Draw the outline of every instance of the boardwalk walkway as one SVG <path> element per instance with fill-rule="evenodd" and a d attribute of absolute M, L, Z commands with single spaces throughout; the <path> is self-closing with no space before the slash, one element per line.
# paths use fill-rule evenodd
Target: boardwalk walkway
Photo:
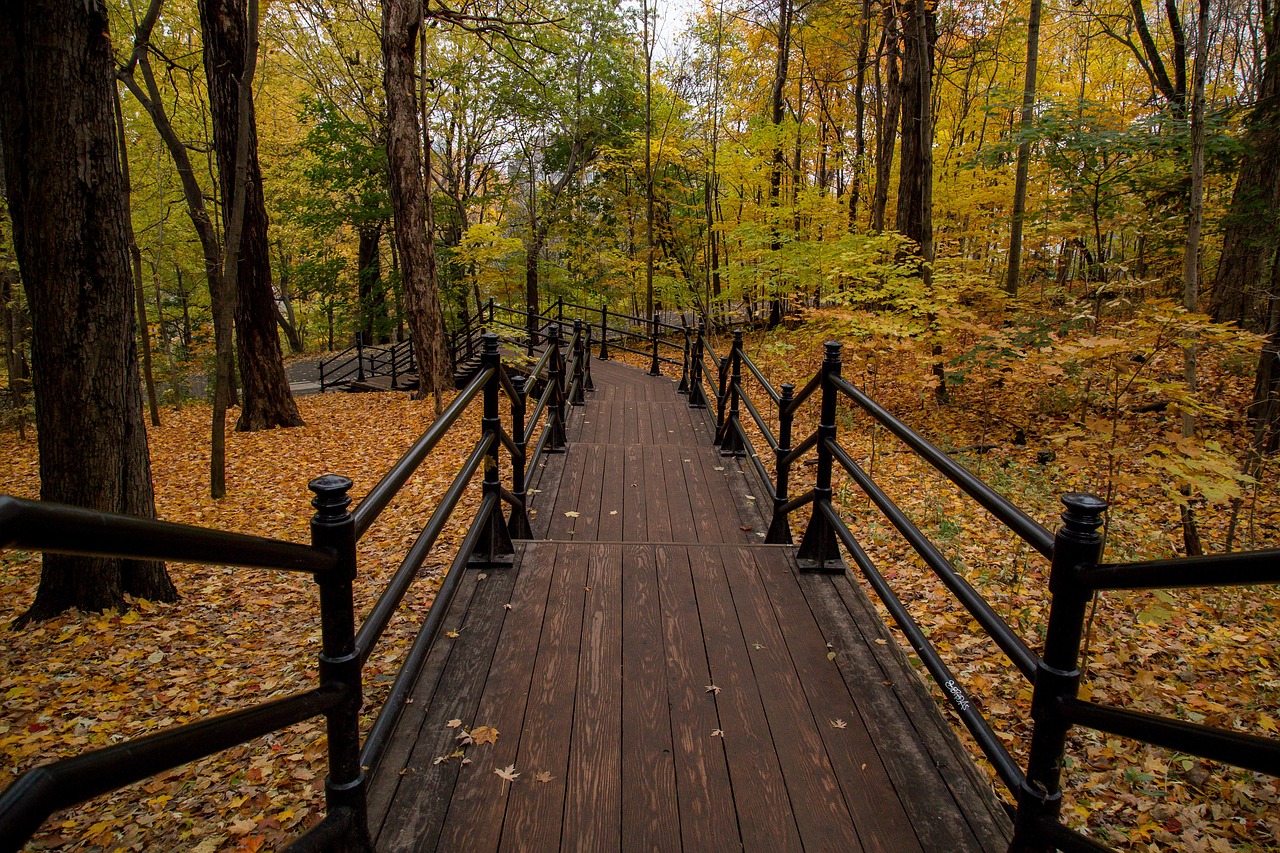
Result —
<path fill-rule="evenodd" d="M 1005 850 L 1009 829 L 1003 812 L 860 591 L 847 577 L 798 573 L 792 547 L 760 544 L 767 525 L 743 468 L 715 453 L 704 413 L 688 409 L 671 382 L 616 363 L 594 363 L 596 391 L 571 419 L 569 452 L 552 457 L 534 477 L 534 541 L 519 543 L 513 569 L 468 570 L 447 622 L 455 636 L 434 648 L 381 767 L 372 768 L 371 822 L 379 850 L 765 850 L 916 851 Z M 450 721 L 498 729 L 497 742 L 470 746 L 453 759 L 459 730 Z M 519 776 L 509 783 L 494 772 L 512 765 Z"/>

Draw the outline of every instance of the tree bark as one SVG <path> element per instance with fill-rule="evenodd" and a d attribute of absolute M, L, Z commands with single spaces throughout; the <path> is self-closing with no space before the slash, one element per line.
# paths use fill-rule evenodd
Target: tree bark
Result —
<path fill-rule="evenodd" d="M 447 384 L 449 368 L 442 332 L 443 322 L 438 290 L 430 271 L 432 259 L 427 230 L 427 203 L 420 143 L 421 136 L 415 94 L 415 60 L 418 34 L 422 23 L 422 5 L 414 0 L 381 0 L 383 18 L 382 41 L 388 129 L 387 142 L 392 204 L 405 300 L 419 368 L 420 384 L 419 397 L 433 396 L 438 399 Z"/>
<path fill-rule="evenodd" d="M 153 518 L 155 513 L 137 359 L 123 187 L 114 118 L 114 68 L 105 7 L 25 0 L 0 6 L 0 123 L 16 249 L 33 323 L 33 366 L 42 500 Z M 72 607 L 93 611 L 125 606 L 124 594 L 168 602 L 178 597 L 162 563 L 46 555 L 34 604 L 15 624 L 48 617 Z"/>
<path fill-rule="evenodd" d="M 388 320 L 385 296 L 381 279 L 381 260 L 380 255 L 381 223 L 359 227 L 357 261 L 360 307 L 365 343 L 384 342 L 384 338 L 389 338 Z"/>
<path fill-rule="evenodd" d="M 1246 121 L 1245 147 L 1229 212 L 1223 224 L 1224 238 L 1209 313 L 1219 322 L 1233 321 L 1248 324 L 1268 290 L 1271 264 L 1278 238 L 1275 224 L 1280 213 L 1280 12 L 1273 11 L 1265 35 L 1265 55 L 1256 102 Z"/>
<path fill-rule="evenodd" d="M 902 146 L 895 229 L 915 242 L 928 274 L 928 265 L 933 261 L 932 216 L 932 123 L 931 112 L 933 56 L 936 37 L 936 17 L 923 0 L 909 0 L 904 7 L 902 26 L 903 45 L 901 126 Z"/>
<path fill-rule="evenodd" d="M 882 233 L 884 229 L 889 187 L 897 135 L 897 129 L 901 107 L 901 85 L 899 67 L 900 36 L 893 2 L 886 2 L 883 26 L 882 49 L 886 70 L 885 86 L 881 87 L 877 79 L 877 105 L 884 91 L 884 107 L 877 123 L 876 164 L 876 179 L 872 203 L 871 228 L 876 233 Z M 877 64 L 877 78 L 880 73 Z"/>
<path fill-rule="evenodd" d="M 236 430 L 247 431 L 303 425 L 287 380 L 277 326 L 277 309 L 272 285 L 266 215 L 258 157 L 254 107 L 251 93 L 241 94 L 240 80 L 252 72 L 246 61 L 249 51 L 249 24 L 244 0 L 199 0 L 206 73 L 219 175 L 219 184 L 224 205 L 231 205 L 236 193 L 237 142 L 242 120 L 247 123 L 248 138 L 244 206 L 238 257 L 232 258 L 230 250 L 223 265 L 224 274 L 230 280 L 230 263 L 236 263 L 235 314 L 237 354 L 242 390 L 242 407 Z M 225 226 L 233 225 L 231 216 L 224 216 Z M 247 105 L 242 116 L 241 103 Z M 229 238 L 223 245 L 231 248 Z"/>
<path fill-rule="evenodd" d="M 781 183 L 786 164 L 782 143 L 780 129 L 785 113 L 785 102 L 784 93 L 788 74 L 792 11 L 791 0 L 779 0 L 779 15 L 776 45 L 775 72 L 771 93 L 771 110 L 770 119 L 775 132 L 769 188 L 769 202 L 773 217 L 771 249 L 777 258 L 781 250 L 781 239 L 779 231 Z M 776 328 L 781 323 L 781 302 L 775 283 L 769 287 L 771 296 L 768 329 Z"/>
<path fill-rule="evenodd" d="M 1039 34 L 1043 0 L 1031 0 L 1028 23 L 1027 54 L 1020 128 L 1021 134 L 1017 155 L 1015 184 L 1005 291 L 1011 296 L 1017 295 L 1019 286 L 1022 240 L 1031 143 L 1030 136 L 1033 123 L 1037 76 Z"/>

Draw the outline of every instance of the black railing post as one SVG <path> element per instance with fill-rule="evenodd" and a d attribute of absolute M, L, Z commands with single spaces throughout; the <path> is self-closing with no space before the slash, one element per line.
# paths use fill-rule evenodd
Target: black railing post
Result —
<path fill-rule="evenodd" d="M 416 372 L 417 368 L 416 361 L 416 356 L 413 338 L 411 336 L 407 341 L 409 355 L 408 368 L 409 372 Z"/>
<path fill-rule="evenodd" d="M 592 360 L 591 356 L 593 327 L 588 321 L 584 323 L 585 340 L 583 350 L 585 372 L 584 385 L 583 387 L 585 391 L 595 391 L 592 375 L 591 364 Z"/>
<path fill-rule="evenodd" d="M 552 326 L 548 336 L 548 346 L 553 349 L 549 360 L 549 374 L 548 381 L 552 386 L 549 410 L 550 425 L 551 430 L 546 448 L 546 452 L 562 452 L 567 442 L 565 421 L 566 413 L 565 407 L 564 362 L 560 346 L 561 342 L 559 326 Z"/>
<path fill-rule="evenodd" d="M 557 299 L 557 322 L 562 328 L 564 324 L 564 304 L 563 295 Z"/>
<path fill-rule="evenodd" d="M 391 348 L 391 387 L 393 390 L 398 388 L 398 371 L 397 354 L 396 349 L 397 345 L 393 344 Z M 456 367 L 454 371 L 456 374 Z"/>
<path fill-rule="evenodd" d="M 357 361 L 357 372 L 358 370 L 357 380 L 363 382 L 366 378 L 364 367 L 363 347 L 364 345 L 362 332 L 356 332 L 356 339 Z"/>
<path fill-rule="evenodd" d="M 525 419 L 527 406 L 526 381 L 524 376 L 516 375 L 511 379 L 517 398 L 511 401 L 512 423 L 512 438 L 517 450 L 512 459 L 512 493 L 519 503 L 511 508 L 507 525 L 508 535 L 513 539 L 532 539 L 532 534 L 528 516 L 526 476 L 527 444 L 525 433 Z"/>
<path fill-rule="evenodd" d="M 325 780 L 326 808 L 331 815 L 348 809 L 353 821 L 347 831 L 344 849 L 372 850 L 367 824 L 365 775 L 360 763 L 359 713 L 362 705 L 361 662 L 355 643 L 355 612 L 353 584 L 357 571 L 355 520 L 349 510 L 352 481 L 345 477 L 330 474 L 313 479 L 308 486 L 315 494 L 311 504 L 317 510 L 311 521 L 312 547 L 335 551 L 342 560 L 334 571 L 315 575 L 320 595 L 322 649 L 319 659 L 319 676 L 322 684 L 337 683 L 344 687 L 344 700 L 326 714 L 329 772 Z"/>
<path fill-rule="evenodd" d="M 494 297 L 490 296 L 487 303 L 488 311 L 488 321 L 490 325 L 494 324 L 496 315 L 495 312 L 495 302 Z"/>
<path fill-rule="evenodd" d="M 608 310 L 606 305 L 601 305 L 601 318 L 600 322 L 601 336 L 600 348 L 598 358 L 602 360 L 608 360 L 610 356 L 608 349 L 608 328 L 607 324 L 608 318 Z"/>
<path fill-rule="evenodd" d="M 687 325 L 683 325 L 683 332 L 684 339 L 682 372 L 681 379 L 677 388 L 677 392 L 681 394 L 689 394 L 690 372 L 691 348 L 691 338 L 690 329 Z"/>
<path fill-rule="evenodd" d="M 649 375 L 656 376 L 661 375 L 659 360 L 658 345 L 658 314 L 655 308 L 651 322 L 651 332 L 652 354 Z"/>
<path fill-rule="evenodd" d="M 728 381 L 730 356 L 723 356 L 719 358 L 718 373 L 719 385 L 717 393 L 717 404 L 716 431 L 713 443 L 717 446 L 721 445 L 726 417 L 726 411 L 728 400 Z"/>
<path fill-rule="evenodd" d="M 1077 698 L 1080 676 L 1078 657 L 1091 593 L 1076 581 L 1078 570 L 1098 564 L 1104 543 L 1100 531 L 1107 502 L 1091 494 L 1069 493 L 1061 497 L 1066 509 L 1061 517 L 1063 524 L 1055 536 L 1049 583 L 1051 599 L 1042 660 L 1037 663 L 1031 706 L 1033 725 L 1025 784 L 1017 793 L 1018 804 L 1014 835 L 1009 850 L 1021 853 L 1046 853 L 1055 847 L 1045 839 L 1044 825 L 1058 822 L 1061 806 L 1061 772 L 1070 724 L 1063 712 L 1064 705 Z"/>
<path fill-rule="evenodd" d="M 792 426 L 794 413 L 791 409 L 794 393 L 794 384 L 784 382 L 781 386 L 781 399 L 778 405 L 779 434 L 776 455 L 776 486 L 772 520 L 765 540 L 766 544 L 791 544 L 793 541 L 787 513 L 783 510 L 789 499 L 789 465 L 784 460 L 791 450 Z"/>
<path fill-rule="evenodd" d="M 590 355 L 584 344 L 585 340 L 582 321 L 577 318 L 574 322 L 574 335 L 572 341 L 574 362 L 572 387 L 573 391 L 571 402 L 573 406 L 585 406 L 585 372 L 584 359 Z"/>
<path fill-rule="evenodd" d="M 830 379 L 841 374 L 841 342 L 830 341 L 825 344 L 825 358 L 822 365 L 821 402 L 821 415 L 818 429 L 816 485 L 814 491 L 813 511 L 797 552 L 797 560 L 801 569 L 807 571 L 843 572 L 845 567 L 839 555 L 834 531 L 822 508 L 823 503 L 830 506 L 833 494 L 832 485 L 833 455 L 826 441 L 836 439 L 837 389 Z"/>
<path fill-rule="evenodd" d="M 700 321 L 694 342 L 690 362 L 689 407 L 702 409 L 706 407 L 706 400 L 703 382 L 703 355 L 705 344 L 705 321 Z"/>
<path fill-rule="evenodd" d="M 499 463 L 501 446 L 499 401 L 501 364 L 497 334 L 487 332 L 482 335 L 481 370 L 493 370 L 483 390 L 482 435 L 491 436 L 489 453 L 484 462 L 483 496 L 487 497 L 492 494 L 495 499 L 494 510 L 486 521 L 469 563 L 473 566 L 503 566 L 511 564 L 510 556 L 515 552 L 501 514 L 501 487 L 499 475 Z"/>
<path fill-rule="evenodd" d="M 320 379 L 320 393 L 324 394 L 326 390 L 325 367 L 325 363 L 323 360 L 318 362 L 319 375 Z"/>
<path fill-rule="evenodd" d="M 733 335 L 733 342 L 730 354 L 730 377 L 728 387 L 728 412 L 723 425 L 719 443 L 721 456 L 745 456 L 745 447 L 739 429 L 739 405 L 741 389 L 741 358 L 743 335 L 742 330 L 734 330 Z"/>

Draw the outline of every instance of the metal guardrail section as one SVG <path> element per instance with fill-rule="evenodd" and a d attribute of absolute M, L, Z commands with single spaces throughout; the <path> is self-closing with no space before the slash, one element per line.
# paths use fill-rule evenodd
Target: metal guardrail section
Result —
<path fill-rule="evenodd" d="M 417 369 L 416 359 L 412 339 L 385 346 L 365 344 L 359 335 L 356 344 L 339 353 L 318 362 L 321 392 L 355 382 L 363 382 L 374 376 L 390 376 L 392 389 L 398 388 L 400 377 L 415 373 Z"/>
<path fill-rule="evenodd" d="M 1107 503 L 1089 494 L 1063 494 L 1062 525 L 1055 535 L 886 410 L 841 375 L 841 343 L 827 342 L 822 368 L 797 392 L 791 383 L 776 388 L 743 350 L 741 331 L 734 333 L 730 354 L 717 360 L 701 326 L 690 348 L 689 406 L 704 408 L 713 397 L 716 410 L 715 443 L 724 455 L 747 456 L 774 505 L 766 543 L 792 543 L 789 515 L 799 508 L 813 504 L 796 554 L 803 571 L 845 572 L 838 547 L 843 545 L 1017 802 L 1011 851 L 1106 851 L 1103 845 L 1060 823 L 1063 757 L 1070 728 L 1082 726 L 1280 777 L 1280 741 L 1080 700 L 1079 654 L 1088 603 L 1094 591 L 1280 583 L 1280 550 L 1121 564 L 1100 563 L 1102 540 L 1099 532 Z M 1050 562 L 1050 611 L 1043 650 L 1035 652 L 957 571 L 930 540 L 837 442 L 836 412 L 841 397 L 863 410 Z M 850 476 L 1032 685 L 1032 734 L 1026 769 L 1020 767 L 832 503 L 832 474 L 837 465 Z M 809 450 L 817 453 L 816 487 L 794 499 L 787 490 L 790 470 Z M 815 432 L 792 447 L 792 424 L 796 410 L 815 393 L 820 399 L 819 424 Z M 744 409 L 773 453 L 774 467 L 770 477 L 741 421 Z M 764 392 L 777 431 L 752 399 L 749 387 Z"/>
<path fill-rule="evenodd" d="M 546 452 L 564 448 L 566 412 L 590 387 L 590 336 L 579 326 L 565 347 L 557 327 L 550 331 L 544 356 L 528 377 L 509 374 L 501 362 L 496 334 L 480 336 L 480 370 L 447 408 L 353 510 L 349 510 L 352 480 L 334 475 L 319 476 L 308 485 L 315 494 L 309 545 L 0 496 L 0 548 L 136 559 L 160 559 L 312 573 L 319 587 L 322 643 L 319 655 L 320 684 L 314 689 L 41 766 L 22 774 L 0 797 L 0 850 L 18 850 L 53 812 L 321 714 L 327 719 L 329 773 L 326 778 L 326 818 L 293 846 L 298 850 L 370 850 L 365 801 L 365 768 L 379 761 L 412 686 L 437 635 L 465 567 L 509 565 L 515 538 L 530 538 L 525 473 Z M 482 434 L 363 623 L 357 626 L 352 586 L 358 572 L 357 543 L 477 397 L 482 398 Z M 362 668 L 392 620 L 431 548 L 483 464 L 482 501 L 441 587 L 426 614 L 398 676 L 367 737 L 361 740 Z M 511 480 L 503 484 L 497 462 L 503 447 L 511 456 Z M 532 416 L 527 418 L 528 394 L 535 385 L 541 388 Z M 503 423 L 499 396 L 507 396 L 509 416 Z"/>

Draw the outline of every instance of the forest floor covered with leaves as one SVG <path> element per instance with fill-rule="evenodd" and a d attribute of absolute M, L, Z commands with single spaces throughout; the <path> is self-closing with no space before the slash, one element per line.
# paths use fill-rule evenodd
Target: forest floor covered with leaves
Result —
<path fill-rule="evenodd" d="M 945 355 L 949 402 L 936 399 L 930 352 L 921 341 L 878 325 L 864 313 L 838 309 L 811 313 L 790 328 L 748 335 L 746 348 L 775 382 L 803 382 L 818 368 L 824 339 L 844 339 L 844 374 L 1051 529 L 1056 528 L 1061 493 L 1083 489 L 1111 496 L 1107 559 L 1144 559 L 1182 553 L 1182 525 L 1171 491 L 1179 416 L 1157 398 L 1173 393 L 1181 355 L 1162 337 L 1160 316 L 1120 316 L 1098 329 L 1044 332 L 1040 347 L 1014 346 L 1018 325 L 973 323 L 955 332 Z M 182 599 L 171 605 L 139 601 L 128 613 L 68 614 L 8 636 L 0 651 L 0 753 L 9 772 L 314 686 L 319 634 L 316 592 L 305 576 L 207 566 L 171 565 Z M 1100 596 L 1094 606 L 1086 653 L 1085 693 L 1096 700 L 1273 737 L 1280 708 L 1280 601 L 1273 587 Z M 198 404 L 164 412 L 150 439 L 160 518 L 305 542 L 311 515 L 307 480 L 329 471 L 352 477 L 358 500 L 433 419 L 433 405 L 391 393 L 301 397 L 305 428 L 228 436 L 228 498 L 217 502 L 206 497 L 209 409 Z M 203 851 L 273 849 L 317 819 L 323 808 L 324 733 L 319 719 L 184 767 L 53 817 L 31 843 L 31 849 L 193 849 Z M 1065 820 L 1111 845 L 1128 850 L 1252 851 L 1280 849 L 1280 781 L 1079 729 L 1069 747 Z M 862 414 L 841 406 L 840 440 L 1028 642 L 1038 649 L 1047 613 L 1047 564 Z M 1021 763 L 1029 733 L 1029 686 L 851 482 L 840 478 L 836 492 L 843 514 Z M 1222 481 L 1248 440 L 1242 416 L 1252 379 L 1249 361 L 1208 349 L 1202 357 L 1201 384 L 1212 404 L 1200 414 L 1200 441 L 1182 445 L 1182 456 L 1204 459 L 1193 509 L 1207 553 L 1222 551 L 1231 521 L 1230 493 L 1239 499 L 1233 536 L 1236 549 L 1280 547 L 1280 494 L 1273 469 L 1230 490 Z M 365 613 L 477 437 L 478 412 L 472 411 L 455 441 L 444 444 L 361 542 L 358 609 Z M 366 667 L 367 705 L 377 707 L 478 501 L 472 487 L 383 643 Z M 29 605 L 38 579 L 38 557 L 13 551 L 0 556 L 0 621 L 7 625 Z M 35 440 L 0 432 L 0 485 L 23 498 L 39 495 Z M 805 436 L 817 420 L 812 402 L 798 414 L 795 436 Z M 792 491 L 798 495 L 813 466 L 804 466 Z"/>

